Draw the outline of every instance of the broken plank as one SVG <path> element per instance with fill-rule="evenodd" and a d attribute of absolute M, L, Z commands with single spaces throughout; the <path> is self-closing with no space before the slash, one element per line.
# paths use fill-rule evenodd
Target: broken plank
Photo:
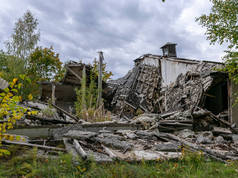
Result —
<path fill-rule="evenodd" d="M 75 156 L 75 159 L 78 155 L 78 154 L 73 146 L 69 141 L 71 140 L 67 138 L 63 138 L 63 141 L 66 149 L 68 153 L 72 154 L 74 158 Z"/>
<path fill-rule="evenodd" d="M 22 142 L 18 142 L 6 140 L 3 140 L 2 143 L 9 144 L 21 145 L 23 146 L 36 147 L 41 149 L 50 150 L 60 151 L 65 152 L 66 150 L 62 148 L 53 147 L 49 146 L 45 146 L 37 144 L 26 143 Z"/>
<path fill-rule="evenodd" d="M 66 66 L 66 69 L 69 71 L 74 75 L 75 75 L 76 78 L 79 79 L 80 82 L 82 79 L 77 73 L 73 71 L 70 67 Z"/>
<path fill-rule="evenodd" d="M 102 144 L 102 146 L 105 151 L 109 156 L 110 158 L 114 159 L 118 158 L 110 149 Z"/>
<path fill-rule="evenodd" d="M 226 128 L 219 127 L 215 127 L 214 125 L 212 132 L 215 134 L 219 134 L 217 135 L 222 134 L 232 134 L 231 130 Z"/>
<path fill-rule="evenodd" d="M 85 159 L 83 160 L 87 159 L 87 155 L 85 151 L 83 149 L 79 143 L 75 138 L 73 141 L 73 143 L 74 147 L 79 155 L 83 158 L 81 159 Z"/>
<path fill-rule="evenodd" d="M 32 120 L 39 120 L 39 121 L 47 123 L 48 122 L 58 124 L 72 124 L 75 122 L 71 122 L 62 120 L 54 119 L 50 119 L 42 117 L 41 117 L 34 115 L 26 115 L 26 118 Z"/>

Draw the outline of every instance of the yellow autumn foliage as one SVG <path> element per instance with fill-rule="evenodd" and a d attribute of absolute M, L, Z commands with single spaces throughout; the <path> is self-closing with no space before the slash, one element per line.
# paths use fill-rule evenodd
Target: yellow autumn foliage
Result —
<path fill-rule="evenodd" d="M 0 156 L 4 155 L 5 154 L 9 154 L 8 150 L 2 149 L 1 148 L 1 144 L 3 139 L 12 141 L 13 140 L 19 140 L 19 138 L 14 138 L 14 136 L 7 134 L 5 134 L 7 130 L 12 129 L 17 120 L 21 119 L 27 111 L 27 108 L 20 106 L 19 103 L 22 99 L 22 97 L 17 95 L 18 91 L 21 87 L 22 85 L 21 83 L 17 83 L 18 79 L 14 78 L 12 82 L 9 83 L 9 87 L 5 89 L 4 90 L 0 95 L 0 144 Z M 29 113 L 32 114 L 37 114 L 36 110 Z M 28 97 L 31 98 L 31 97 L 32 96 Z"/>

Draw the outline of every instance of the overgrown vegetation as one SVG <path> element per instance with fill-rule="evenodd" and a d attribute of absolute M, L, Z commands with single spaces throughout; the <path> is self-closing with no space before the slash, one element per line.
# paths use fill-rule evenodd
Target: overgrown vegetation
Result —
<path fill-rule="evenodd" d="M 90 75 L 89 79 L 90 81 L 88 85 L 87 83 L 86 68 L 83 69 L 82 74 L 81 86 L 80 89 L 75 89 L 77 97 L 77 101 L 75 103 L 76 115 L 81 119 L 83 119 L 87 121 L 96 122 L 110 120 L 110 112 L 106 111 L 103 104 L 98 107 L 97 106 L 98 90 L 96 84 L 96 83 L 98 76 L 98 69 L 97 71 L 98 66 L 98 62 L 95 60 L 91 69 L 90 70 Z M 106 64 L 104 64 L 103 71 L 103 79 L 104 81 L 108 80 L 111 76 L 111 72 L 108 72 L 104 69 L 106 68 Z"/>
<path fill-rule="evenodd" d="M 73 164 L 72 155 L 64 154 L 57 158 L 41 158 L 37 157 L 37 149 L 29 150 L 23 147 L 10 146 L 9 150 L 13 153 L 13 156 L 5 156 L 5 158 L 0 161 L 0 177 L 53 177 L 55 178 L 60 177 L 65 177 L 69 178 L 80 177 L 116 178 L 125 177 L 135 178 L 146 177 L 199 177 L 229 177 L 233 178 L 238 176 L 238 169 L 237 171 L 238 162 L 231 162 L 227 164 L 210 160 L 206 160 L 201 153 L 191 153 L 186 151 L 179 160 L 163 161 L 158 160 L 148 162 L 144 161 L 136 163 L 129 163 L 121 161 L 110 163 L 99 164 L 92 161 L 85 161 L 79 160 L 77 164 Z M 25 152 L 23 157 L 21 152 Z"/>

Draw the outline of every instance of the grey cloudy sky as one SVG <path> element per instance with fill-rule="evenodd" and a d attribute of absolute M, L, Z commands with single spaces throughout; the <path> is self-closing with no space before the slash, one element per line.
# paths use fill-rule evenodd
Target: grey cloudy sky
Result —
<path fill-rule="evenodd" d="M 160 47 L 167 42 L 173 42 L 177 43 L 178 56 L 187 58 L 220 61 L 226 47 L 217 45 L 211 47 L 204 34 L 205 30 L 195 22 L 195 17 L 199 16 L 203 13 L 209 12 L 211 5 L 209 0 L 168 0 L 164 3 L 159 0 L 52 0 L 48 1 L 44 0 L 0 0 L 0 49 L 4 47 L 3 42 L 10 38 L 14 25 L 18 18 L 22 16 L 26 10 L 30 10 L 39 21 L 39 27 L 41 34 L 40 45 L 46 47 L 53 46 L 56 52 L 59 53 L 62 61 L 82 59 L 86 63 L 91 62 L 98 55 L 96 51 L 103 51 L 105 60 L 109 68 L 113 73 L 115 78 L 122 76 L 133 67 L 133 60 L 143 54 L 149 53 L 154 54 L 161 54 Z"/>

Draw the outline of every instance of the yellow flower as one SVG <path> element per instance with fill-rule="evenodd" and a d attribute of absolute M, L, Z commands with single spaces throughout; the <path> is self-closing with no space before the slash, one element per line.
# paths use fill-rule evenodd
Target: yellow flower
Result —
<path fill-rule="evenodd" d="M 32 100 L 33 98 L 32 94 L 29 94 L 28 97 L 29 100 Z"/>
<path fill-rule="evenodd" d="M 14 77 L 13 82 L 15 85 L 18 79 L 16 78 L 15 79 Z"/>

